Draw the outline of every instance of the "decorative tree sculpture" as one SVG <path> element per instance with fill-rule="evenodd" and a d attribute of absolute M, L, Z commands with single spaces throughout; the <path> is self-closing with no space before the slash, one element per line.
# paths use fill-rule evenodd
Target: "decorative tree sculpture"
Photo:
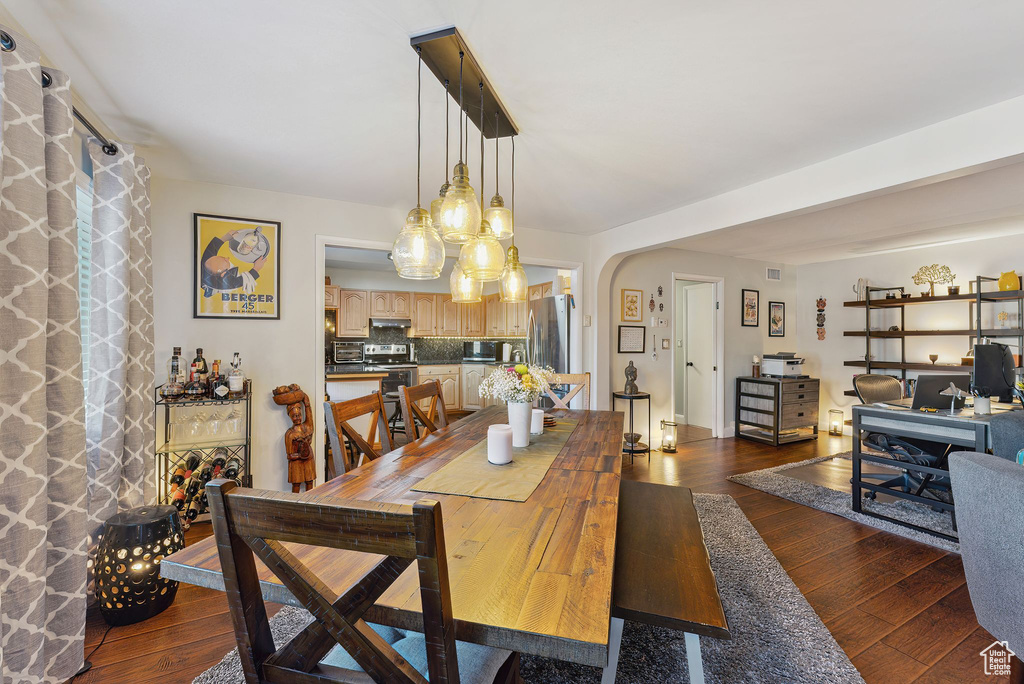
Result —
<path fill-rule="evenodd" d="M 305 483 L 307 491 L 313 487 L 316 475 L 315 465 L 311 443 L 314 431 L 313 420 L 309 398 L 296 383 L 291 385 L 278 387 L 273 390 L 273 398 L 276 404 L 286 407 L 287 412 L 294 425 L 285 432 L 285 445 L 288 464 L 288 480 L 291 484 L 293 493 L 298 493 L 302 484 Z"/>
<path fill-rule="evenodd" d="M 934 297 L 934 287 L 936 283 L 940 284 L 945 283 L 953 283 L 956 277 L 946 265 L 941 266 L 937 264 L 933 264 L 929 266 L 922 266 L 913 277 L 913 282 L 917 285 L 929 284 L 929 295 Z"/>

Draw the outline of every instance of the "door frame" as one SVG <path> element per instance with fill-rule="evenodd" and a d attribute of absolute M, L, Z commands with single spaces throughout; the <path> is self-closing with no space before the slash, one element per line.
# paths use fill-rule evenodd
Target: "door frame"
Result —
<path fill-rule="evenodd" d="M 671 399 L 671 414 L 674 419 L 677 414 L 676 407 L 676 387 L 677 383 L 675 346 L 676 338 L 675 319 L 677 308 L 677 281 L 689 281 L 712 284 L 712 299 L 715 305 L 712 329 L 712 345 L 714 357 L 714 364 L 712 384 L 712 423 L 711 428 L 713 438 L 725 437 L 724 412 L 725 389 L 724 384 L 724 337 L 721 333 L 724 328 L 724 309 L 721 305 L 725 282 L 725 277 L 673 272 L 671 283 L 672 338 L 673 344 L 670 355 Z"/>

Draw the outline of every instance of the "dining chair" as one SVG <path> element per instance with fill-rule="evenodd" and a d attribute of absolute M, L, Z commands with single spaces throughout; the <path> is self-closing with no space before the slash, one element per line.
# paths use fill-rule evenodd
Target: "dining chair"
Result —
<path fill-rule="evenodd" d="M 554 408 L 569 409 L 569 404 L 576 395 L 582 392 L 583 409 L 590 410 L 590 372 L 578 374 L 553 374 L 549 380 L 549 385 L 553 386 L 560 385 L 569 385 L 571 388 L 562 399 L 549 388 L 547 394 L 554 404 Z"/>
<path fill-rule="evenodd" d="M 339 475 L 361 465 L 365 460 L 372 461 L 393 450 L 387 423 L 386 411 L 381 394 L 375 392 L 369 395 L 339 402 L 324 401 L 324 407 L 328 434 L 333 458 L 328 463 L 326 480 L 330 480 Z M 368 433 L 365 438 L 350 424 L 352 420 L 366 415 L 370 415 Z M 375 448 L 378 432 L 380 436 L 380 449 Z M 346 443 L 342 443 L 342 435 Z"/>
<path fill-rule="evenodd" d="M 439 381 L 433 380 L 411 387 L 400 386 L 399 390 L 403 417 L 408 442 L 413 443 L 419 439 L 416 421 L 418 420 L 424 429 L 424 436 L 448 425 L 449 423 Z M 425 412 L 422 407 L 421 402 L 430 400 Z"/>
<path fill-rule="evenodd" d="M 213 526 L 241 664 L 247 684 L 270 682 L 394 682 L 403 684 L 441 682 L 514 682 L 518 677 L 518 654 L 506 650 L 456 641 L 440 502 L 424 498 L 411 505 L 323 498 L 242 488 L 232 481 L 218 479 L 207 485 Z M 423 633 L 366 623 L 362 616 L 415 561 L 423 616 Z M 316 573 L 329 568 L 309 567 L 296 558 L 285 544 L 294 543 L 383 556 L 362 578 L 339 595 Z M 256 557 L 310 613 L 314 620 L 276 651 L 263 599 Z"/>

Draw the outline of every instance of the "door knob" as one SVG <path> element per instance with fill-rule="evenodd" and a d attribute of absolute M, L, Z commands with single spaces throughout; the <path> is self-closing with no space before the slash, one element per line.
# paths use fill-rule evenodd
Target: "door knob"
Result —
<path fill-rule="evenodd" d="M 693 362 L 688 362 L 687 361 L 686 366 L 691 367 L 695 366 Z"/>

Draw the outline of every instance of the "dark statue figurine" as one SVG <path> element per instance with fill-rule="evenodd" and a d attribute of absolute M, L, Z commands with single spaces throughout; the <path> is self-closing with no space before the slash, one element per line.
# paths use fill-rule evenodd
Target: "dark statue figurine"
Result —
<path fill-rule="evenodd" d="M 278 387 L 273 390 L 274 403 L 286 407 L 287 413 L 293 424 L 285 433 L 285 445 L 288 463 L 288 480 L 292 486 L 292 492 L 297 493 L 304 482 L 307 491 L 313 487 L 316 475 L 316 471 L 312 446 L 312 439 L 314 431 L 313 420 L 309 398 L 296 383 L 291 385 Z"/>
<path fill-rule="evenodd" d="M 625 372 L 626 381 L 624 389 L 624 394 L 634 395 L 639 393 L 639 391 L 636 383 L 637 375 L 637 369 L 632 361 L 630 361 L 624 372 Z"/>

